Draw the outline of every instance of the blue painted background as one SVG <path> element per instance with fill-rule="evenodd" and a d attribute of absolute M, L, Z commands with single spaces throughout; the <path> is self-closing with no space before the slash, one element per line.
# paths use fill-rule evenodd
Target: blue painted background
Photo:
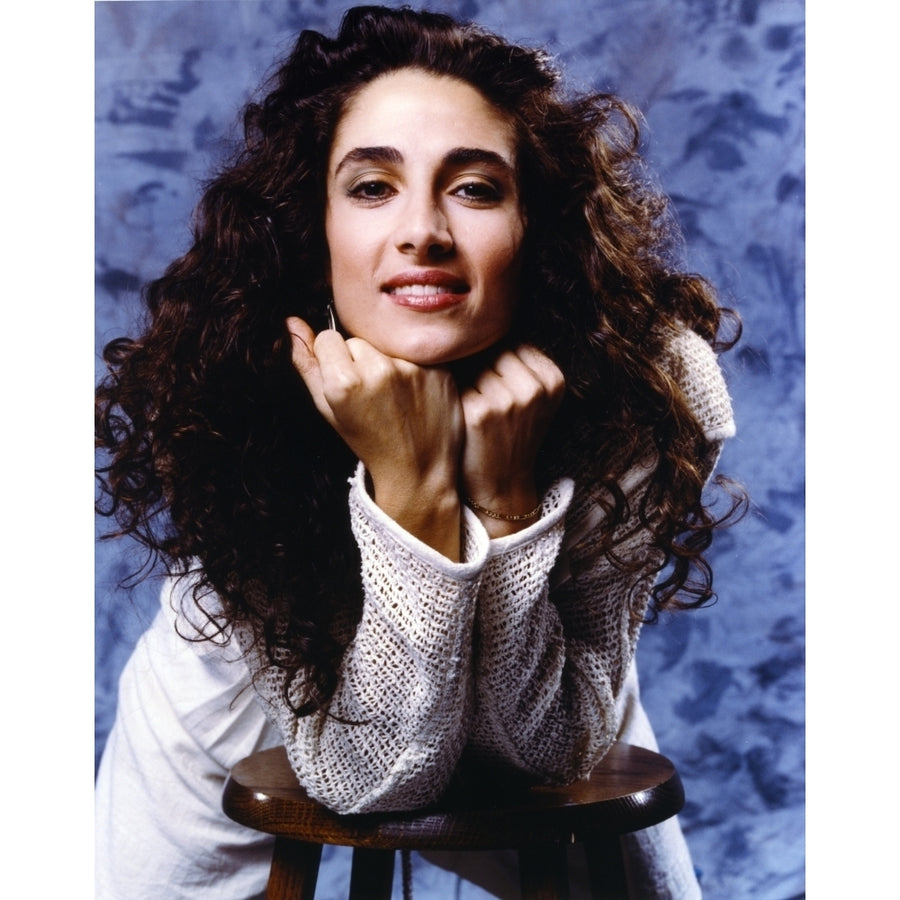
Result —
<path fill-rule="evenodd" d="M 574 82 L 617 92 L 643 109 L 649 126 L 648 159 L 666 191 L 674 198 L 687 241 L 691 267 L 709 276 L 744 319 L 744 341 L 723 360 L 736 409 L 739 434 L 726 450 L 720 468 L 744 482 L 753 497 L 753 510 L 744 522 L 720 538 L 714 554 L 719 602 L 713 608 L 669 618 L 645 630 L 638 648 L 644 699 L 663 749 L 680 767 L 688 798 L 682 820 L 710 900 L 787 900 L 804 894 L 804 20 L 801 0 L 463 0 L 432 4 L 558 54 Z M 104 2 L 96 4 L 96 345 L 135 328 L 138 288 L 187 247 L 189 217 L 202 180 L 235 134 L 236 113 L 301 27 L 333 30 L 347 4 L 328 0 L 257 0 L 176 2 Z M 157 599 L 152 581 L 126 593 L 115 587 L 135 559 L 121 542 L 98 545 L 96 561 L 96 749 L 99 756 L 114 714 L 117 675 Z"/>

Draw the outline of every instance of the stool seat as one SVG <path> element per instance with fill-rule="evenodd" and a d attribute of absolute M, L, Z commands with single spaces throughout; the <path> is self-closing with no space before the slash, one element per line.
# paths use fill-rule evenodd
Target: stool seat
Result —
<path fill-rule="evenodd" d="M 565 888 L 552 888 L 559 879 L 559 859 L 569 843 L 583 843 L 596 849 L 593 863 L 602 856 L 605 866 L 610 862 L 609 844 L 617 844 L 617 836 L 652 826 L 680 812 L 685 794 L 676 768 L 664 755 L 620 742 L 614 745 L 588 779 L 564 786 L 528 785 L 512 776 L 454 783 L 437 803 L 421 809 L 399 812 L 338 815 L 309 797 L 298 783 L 283 747 L 258 752 L 234 766 L 223 794 L 223 809 L 230 818 L 253 829 L 278 836 L 267 897 L 312 897 L 322 843 L 389 852 L 391 874 L 394 850 L 479 850 L 520 849 L 523 896 L 566 897 Z M 391 896 L 387 893 L 367 890 L 357 896 Z M 355 872 L 354 880 L 363 883 L 367 878 Z M 550 848 L 549 856 L 539 849 Z"/>

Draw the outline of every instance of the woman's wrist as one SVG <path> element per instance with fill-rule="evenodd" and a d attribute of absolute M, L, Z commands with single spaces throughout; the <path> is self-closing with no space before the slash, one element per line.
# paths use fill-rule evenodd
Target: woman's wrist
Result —
<path fill-rule="evenodd" d="M 482 506 L 470 497 L 466 497 L 465 501 L 468 506 L 473 509 L 476 513 L 484 515 L 491 519 L 510 522 L 527 521 L 537 518 L 541 509 L 541 504 L 539 503 L 530 511 L 522 514 L 504 513 L 492 510 Z"/>
<path fill-rule="evenodd" d="M 531 489 L 520 492 L 481 498 L 466 494 L 463 501 L 474 512 L 485 528 L 491 538 L 501 537 L 516 533 L 531 525 L 540 518 L 542 503 L 535 490 Z"/>
<path fill-rule="evenodd" d="M 461 538 L 462 504 L 455 488 L 445 484 L 436 486 L 427 480 L 422 482 L 392 479 L 388 482 L 380 484 L 373 479 L 371 484 L 370 495 L 381 510 L 407 532 L 454 562 L 461 561 Z"/>

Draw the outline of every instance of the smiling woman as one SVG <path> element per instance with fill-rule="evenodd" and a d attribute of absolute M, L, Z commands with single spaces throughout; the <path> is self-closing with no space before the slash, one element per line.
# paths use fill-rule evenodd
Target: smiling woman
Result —
<path fill-rule="evenodd" d="M 449 363 L 494 345 L 509 332 L 519 291 L 520 254 L 525 228 L 516 175 L 516 131 L 509 117 L 488 102 L 478 90 L 459 80 L 408 69 L 381 76 L 358 93 L 340 121 L 330 154 L 325 226 L 330 255 L 331 284 L 339 318 L 352 334 L 365 335 L 381 352 L 424 365 Z"/>
<path fill-rule="evenodd" d="M 730 402 L 715 356 L 726 317 L 705 281 L 678 268 L 667 204 L 642 177 L 636 114 L 611 95 L 568 96 L 549 57 L 441 15 L 364 6 L 347 13 L 336 38 L 303 31 L 260 102 L 246 107 L 243 151 L 208 186 L 199 205 L 193 246 L 145 290 L 149 327 L 139 338 L 114 340 L 104 351 L 111 372 L 97 391 L 97 430 L 106 513 L 163 560 L 170 574 L 158 614 L 121 675 L 118 711 L 97 776 L 99 898 L 249 898 L 263 891 L 272 844 L 223 817 L 219 793 L 228 769 L 253 750 L 284 743 L 296 775 L 310 794 L 340 813 L 411 809 L 429 803 L 474 766 L 560 784 L 586 776 L 618 738 L 654 749 L 655 739 L 640 703 L 633 653 L 643 620 L 660 610 L 700 606 L 713 595 L 706 553 L 718 524 L 703 495 L 724 440 L 734 432 Z M 700 890 L 676 819 L 624 840 L 634 897 L 696 898 Z M 430 856 L 500 898 L 516 894 L 500 854 L 469 862 Z"/>

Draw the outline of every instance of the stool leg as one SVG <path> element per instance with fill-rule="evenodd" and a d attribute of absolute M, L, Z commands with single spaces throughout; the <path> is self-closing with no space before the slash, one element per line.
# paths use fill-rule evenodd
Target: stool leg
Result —
<path fill-rule="evenodd" d="M 519 866 L 522 900 L 568 900 L 569 894 L 566 845 L 560 843 L 548 845 L 522 848 L 519 851 Z"/>
<path fill-rule="evenodd" d="M 322 850 L 322 845 L 292 840 L 278 835 L 275 842 L 266 895 L 267 900 L 313 900 Z"/>
<path fill-rule="evenodd" d="M 621 843 L 617 836 L 584 841 L 592 900 L 627 900 L 628 894 Z"/>
<path fill-rule="evenodd" d="M 392 891 L 395 854 L 394 850 L 373 849 L 358 847 L 353 851 L 349 900 L 390 900 Z"/>

